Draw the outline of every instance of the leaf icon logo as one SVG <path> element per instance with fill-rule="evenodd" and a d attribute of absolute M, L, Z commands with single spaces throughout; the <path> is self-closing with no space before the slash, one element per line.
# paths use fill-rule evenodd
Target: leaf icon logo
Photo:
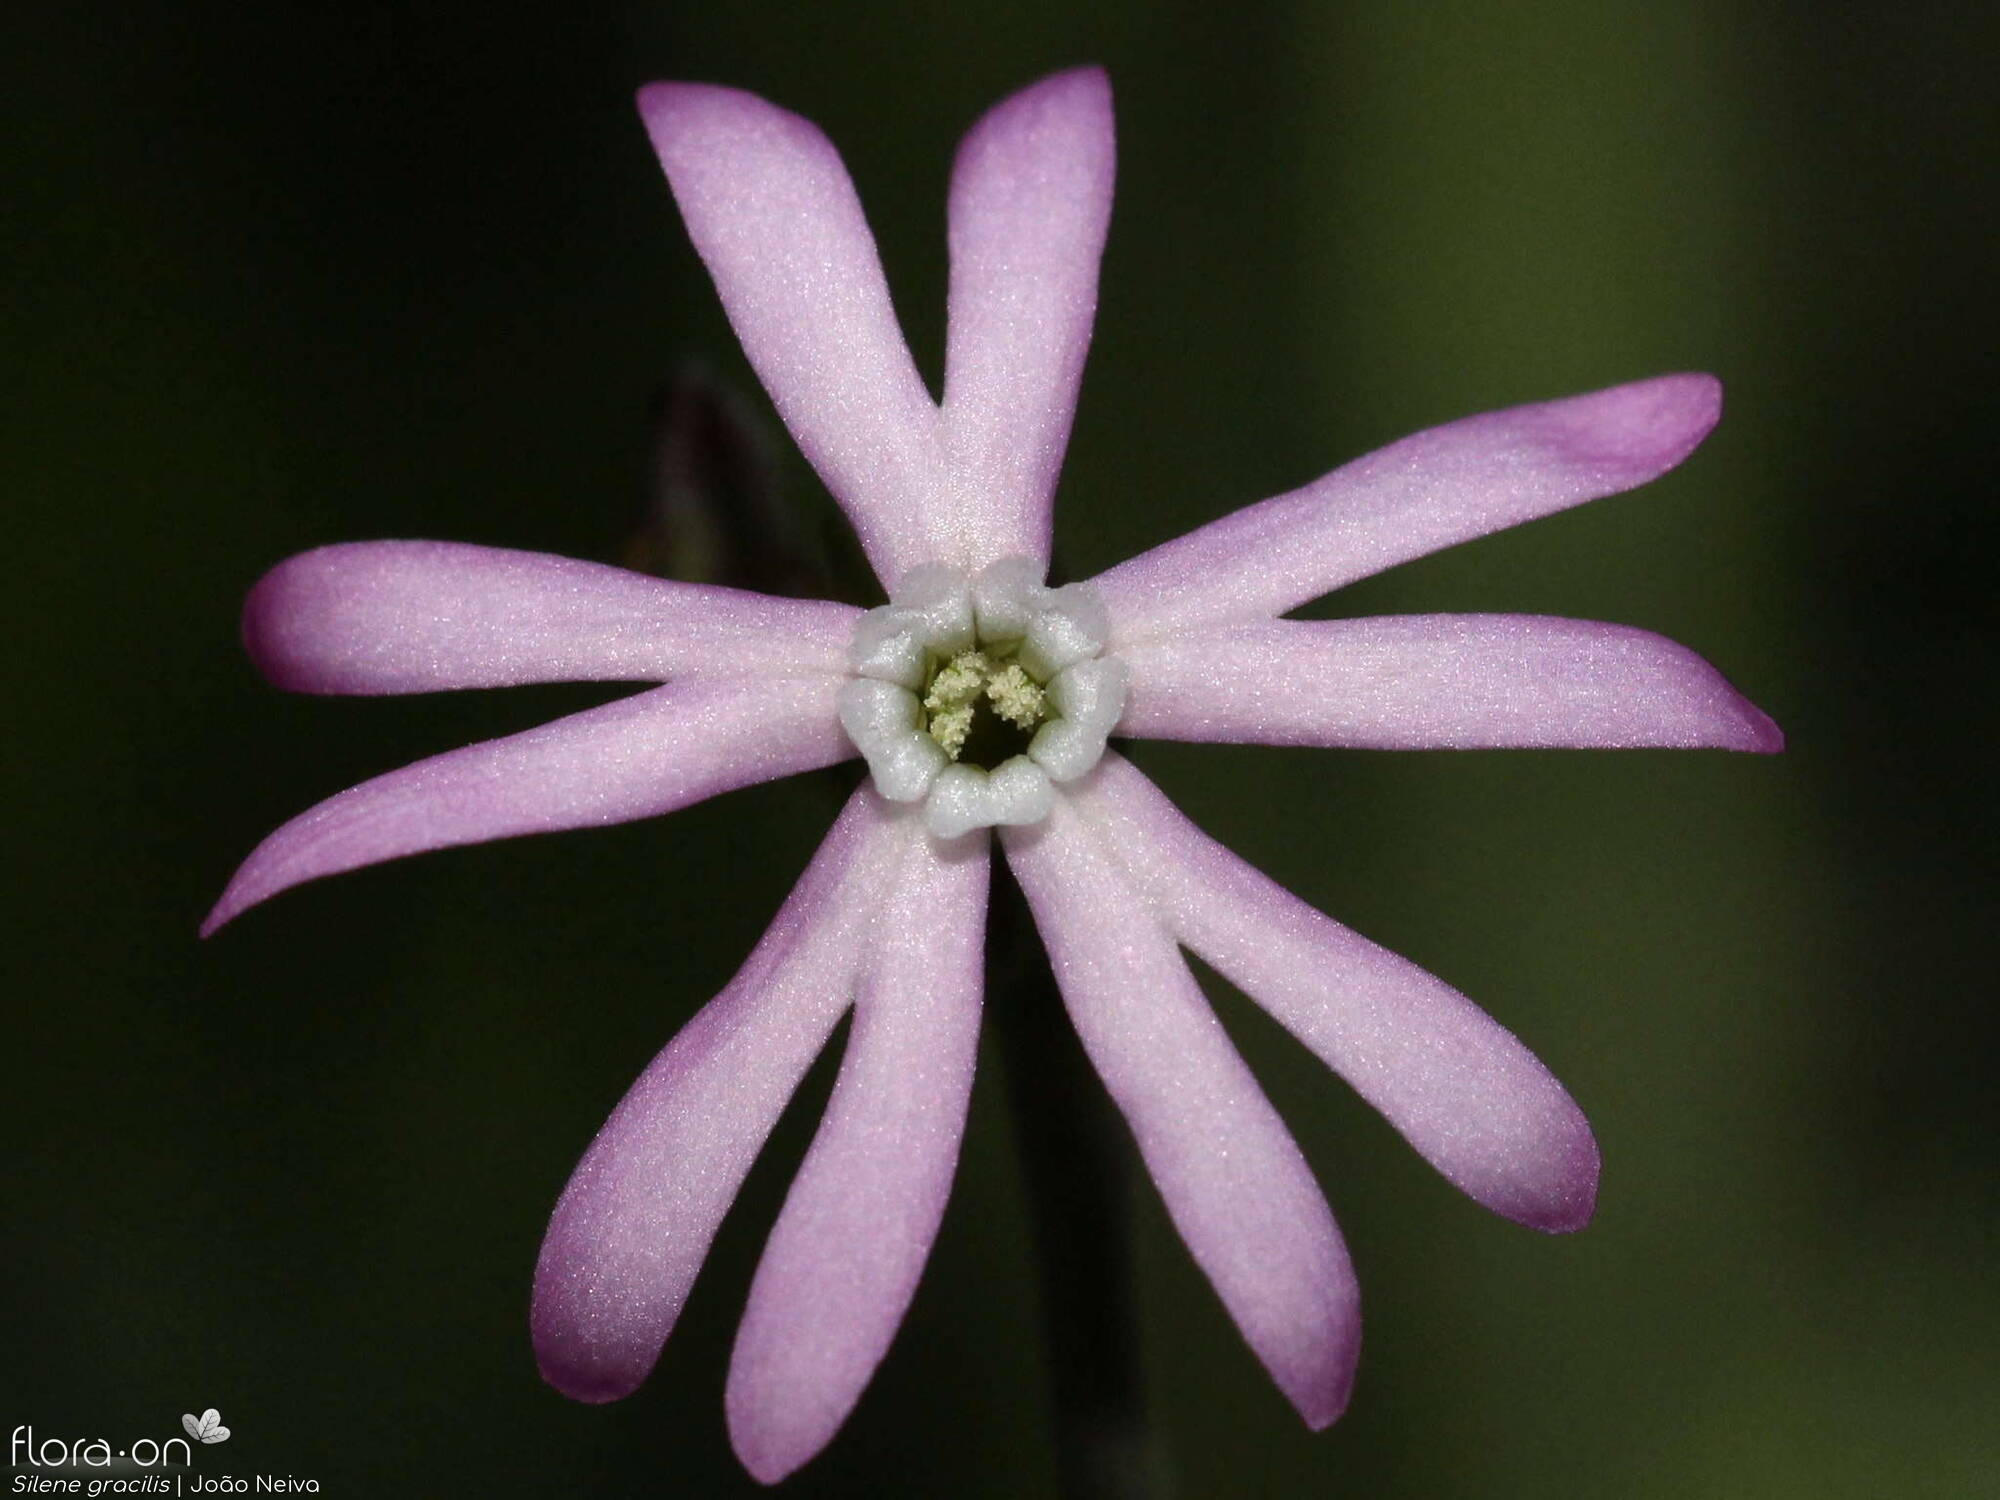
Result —
<path fill-rule="evenodd" d="M 198 1418 L 191 1414 L 184 1414 L 182 1418 L 183 1427 L 190 1437 L 204 1444 L 212 1444 L 226 1441 L 231 1435 L 230 1429 L 222 1425 L 218 1409 L 208 1408 Z"/>

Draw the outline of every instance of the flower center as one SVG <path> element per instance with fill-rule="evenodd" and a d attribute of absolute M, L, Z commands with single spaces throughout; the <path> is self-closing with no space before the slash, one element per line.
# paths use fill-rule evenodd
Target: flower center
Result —
<path fill-rule="evenodd" d="M 848 653 L 853 677 L 840 692 L 840 721 L 867 761 L 879 792 L 892 801 L 924 801 L 932 833 L 946 838 L 997 824 L 1024 825 L 1041 821 L 1053 803 L 1053 784 L 1073 780 L 1094 767 L 1123 708 L 1127 675 L 1122 661 L 1102 655 L 1109 624 L 1101 600 L 1087 584 L 1046 589 L 1038 568 L 1025 558 L 1004 559 L 971 576 L 946 566 L 916 568 L 900 582 L 887 606 L 868 612 L 858 625 Z"/>

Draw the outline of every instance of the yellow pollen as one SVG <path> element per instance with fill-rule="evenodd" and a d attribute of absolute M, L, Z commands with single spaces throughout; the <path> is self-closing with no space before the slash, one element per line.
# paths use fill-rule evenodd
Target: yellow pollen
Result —
<path fill-rule="evenodd" d="M 1024 732 L 1040 724 L 1045 712 L 1045 691 L 1017 662 L 997 662 L 977 648 L 956 655 L 935 676 L 923 701 L 930 737 L 956 761 L 972 730 L 978 699 L 984 694 L 1000 718 Z"/>
<path fill-rule="evenodd" d="M 1012 663 L 990 676 L 986 686 L 987 695 L 1000 717 L 1023 731 L 1033 728 L 1043 718 L 1045 699 L 1044 689 L 1034 681 L 1018 663 Z"/>

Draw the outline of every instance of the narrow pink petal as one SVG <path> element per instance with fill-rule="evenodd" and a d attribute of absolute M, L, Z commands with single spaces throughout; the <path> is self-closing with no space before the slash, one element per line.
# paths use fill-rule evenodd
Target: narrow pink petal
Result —
<path fill-rule="evenodd" d="M 912 362 L 895 316 L 872 235 L 839 154 L 815 125 L 748 93 L 709 85 L 658 83 L 640 90 L 638 104 L 697 251 L 708 267 L 740 342 L 789 429 L 852 521 L 885 587 L 916 563 L 935 560 L 925 518 L 943 496 L 937 410 Z"/>
<path fill-rule="evenodd" d="M 984 835 L 943 846 L 926 839 L 911 853 L 898 888 L 878 892 L 850 1036 L 835 1093 L 764 1252 L 738 1335 L 729 1377 L 727 1408 L 733 1443 L 746 1468 L 764 1483 L 776 1483 L 818 1453 L 845 1420 L 886 1352 L 912 1298 L 943 1213 L 958 1156 L 972 1081 L 979 1017 L 990 842 Z"/>
<path fill-rule="evenodd" d="M 860 611 L 842 604 L 779 598 L 718 587 L 666 581 L 615 567 L 539 553 L 433 541 L 384 541 L 328 546 L 290 558 L 267 573 L 248 597 L 242 622 L 247 648 L 261 670 L 278 686 L 315 693 L 384 694 L 568 680 L 663 680 L 685 674 L 843 673 L 846 645 Z"/>
<path fill-rule="evenodd" d="M 1176 947 L 1126 872 L 1104 852 L 1063 796 L 1047 821 L 1031 829 L 1003 829 L 1003 847 L 1033 911 L 1074 1024 L 1089 1056 L 1127 1120 L 1176 1227 L 1254 1351 L 1309 1425 L 1316 1429 L 1331 1423 L 1345 1406 L 1360 1346 L 1358 1289 L 1344 1245 L 1308 1165 L 1215 1018 Z"/>
<path fill-rule="evenodd" d="M 1603 496 L 1629 490 L 1678 465 L 1720 418 L 1721 385 L 1708 375 L 1678 374 L 1467 418 L 1405 438 L 1296 491 L 1253 505 L 1121 564 L 1096 579 L 1112 614 L 1116 640 L 1126 644 L 1210 622 L 1273 616 L 1388 567 Z"/>
<path fill-rule="evenodd" d="M 1122 653 L 1131 679 L 1120 732 L 1130 736 L 1189 740 L 1393 748 L 1706 746 L 1767 753 L 1783 748 L 1780 730 L 1700 656 L 1658 634 L 1619 625 L 1528 615 L 1422 615 L 1307 622 L 1282 620 L 1213 628 L 1147 642 Z"/>
<path fill-rule="evenodd" d="M 1201 832 L 1140 771 L 1113 753 L 1073 798 L 1092 828 L 1110 843 L 1178 937 L 1276 1018 L 1383 1114 L 1448 1180 L 1489 1209 L 1538 1229 L 1557 1233 L 1582 1228 L 1593 1212 L 1600 1160 L 1587 1121 L 1560 1084 L 1517 1039 L 1462 995 L 1426 972 L 1315 911 Z"/>
<path fill-rule="evenodd" d="M 524 732 L 435 756 L 350 788 L 293 819 L 266 838 L 240 867 L 201 930 L 208 935 L 248 907 L 304 881 L 419 852 L 525 834 L 628 821 L 666 812 L 732 789 L 832 764 L 856 753 L 838 724 L 834 703 L 840 677 L 809 678 L 698 678 L 653 689 Z"/>
<path fill-rule="evenodd" d="M 585 1153 L 554 1211 L 538 1260 L 531 1321 L 536 1358 L 545 1380 L 576 1400 L 609 1401 L 631 1393 L 655 1364 L 726 1210 L 790 1096 L 852 1000 L 870 919 L 884 882 L 893 882 L 919 831 L 920 819 L 893 815 L 866 785 L 854 796 L 756 950 L 730 985 L 692 1019 L 642 1074 Z"/>
<path fill-rule="evenodd" d="M 953 551 L 970 568 L 1015 554 L 1046 562 L 1049 554 L 1051 503 L 1068 440 L 1096 306 L 1098 273 L 1111 207 L 1115 161 L 1111 93 L 1103 69 L 1090 67 L 1056 74 L 1012 96 L 983 116 L 959 147 L 951 188 L 949 324 L 943 420 L 945 444 L 962 494 L 964 536 Z"/>

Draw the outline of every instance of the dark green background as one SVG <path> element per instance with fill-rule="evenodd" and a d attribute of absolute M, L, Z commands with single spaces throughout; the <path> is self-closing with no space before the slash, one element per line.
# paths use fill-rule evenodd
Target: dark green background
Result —
<path fill-rule="evenodd" d="M 1205 826 L 1308 899 L 1459 984 L 1537 1048 L 1592 1115 L 1607 1162 L 1598 1223 L 1552 1242 L 1465 1203 L 1240 996 L 1216 998 L 1327 1187 L 1364 1279 L 1369 1339 L 1350 1415 L 1307 1435 L 1235 1336 L 1149 1194 L 1138 1203 L 1141 1337 L 1166 1468 L 1181 1496 L 1966 1496 L 1991 1483 L 1995 1430 L 1990 954 L 1991 638 L 1995 303 L 1991 6 L 1687 4 L 999 5 L 248 6 L 179 1 L 54 9 L 8 22 L 7 527 L 9 916 L 0 1427 L 129 1440 L 216 1405 L 236 1435 L 198 1468 L 319 1478 L 327 1494 L 741 1494 L 719 1401 L 735 1314 L 812 1109 L 797 1110 L 730 1221 L 655 1379 L 618 1407 L 575 1406 L 540 1385 L 526 1348 L 526 1291 L 541 1227 L 573 1161 L 635 1072 L 747 953 L 830 818 L 818 780 L 745 791 L 661 821 L 430 856 L 293 893 L 204 946 L 193 927 L 241 855 L 291 812 L 382 769 L 594 699 L 570 689 L 379 701 L 287 699 L 256 681 L 234 636 L 242 592 L 279 557 L 330 540 L 417 535 L 609 557 L 644 473 L 646 401 L 684 357 L 749 382 L 628 102 L 654 76 L 742 84 L 820 120 L 848 156 L 926 368 L 941 350 L 944 176 L 956 136 L 999 95 L 1058 65 L 1104 61 L 1118 93 L 1121 185 L 1058 536 L 1079 575 L 1416 428 L 1478 410 L 1694 367 L 1728 383 L 1724 424 L 1686 468 L 1652 487 L 1397 570 L 1322 608 L 1543 610 L 1655 627 L 1705 652 L 1787 728 L 1789 754 L 1409 754 L 1141 746 L 1138 757 Z M 1053 1474 L 1038 1298 L 999 1068 L 988 1050 L 954 1201 L 917 1303 L 878 1380 L 796 1494 L 1034 1496 Z M 824 503 L 788 448 L 789 493 Z"/>

